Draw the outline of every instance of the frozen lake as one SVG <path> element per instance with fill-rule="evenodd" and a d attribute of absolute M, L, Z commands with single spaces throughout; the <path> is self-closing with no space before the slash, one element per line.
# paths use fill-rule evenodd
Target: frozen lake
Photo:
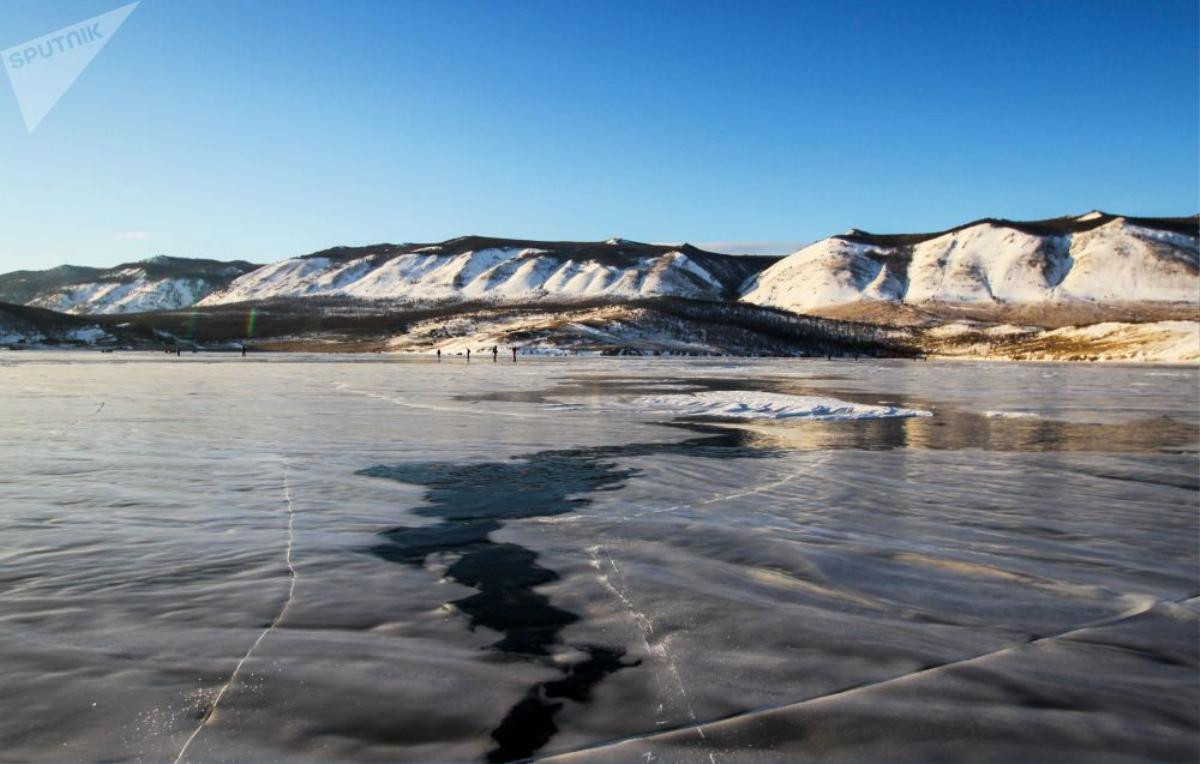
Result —
<path fill-rule="evenodd" d="M 0 358 L 0 761 L 480 761 L 544 757 L 556 762 L 961 761 L 1196 761 L 1200 743 L 1197 629 L 1200 621 L 1200 501 L 1197 446 L 1200 376 L 1195 368 L 1045 364 L 606 359 L 432 362 L 376 356 L 235 356 L 10 352 Z"/>

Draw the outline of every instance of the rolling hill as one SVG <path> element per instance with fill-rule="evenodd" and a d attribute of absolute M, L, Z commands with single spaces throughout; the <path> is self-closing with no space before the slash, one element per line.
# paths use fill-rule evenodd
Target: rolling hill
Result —
<path fill-rule="evenodd" d="M 259 266 L 243 261 L 224 262 L 213 260 L 158 256 L 108 269 L 66 265 L 43 271 L 17 271 L 0 275 L 0 301 L 46 308 L 60 312 L 79 314 L 126 313 L 176 309 L 191 306 L 212 292 Z"/>
<path fill-rule="evenodd" d="M 101 330 L 109 346 L 237 348 L 246 341 L 261 349 L 433 351 L 506 345 L 532 352 L 911 355 L 929 352 L 964 357 L 1200 360 L 1200 249 L 1196 218 L 1134 218 L 1094 212 L 1040 221 L 979 220 L 939 232 L 919 234 L 873 234 L 856 229 L 820 240 L 785 257 L 728 256 L 684 245 L 647 244 L 614 238 L 603 242 L 557 242 L 468 236 L 437 243 L 336 247 L 266 265 L 159 257 L 106 269 L 70 266 L 0 275 L 1 326 L 7 344 L 47 342 L 86 344 Z"/>
<path fill-rule="evenodd" d="M 1151 318 L 1194 317 L 1200 298 L 1200 260 L 1196 218 L 1128 218 L 1095 212 L 1083 216 L 1030 222 L 985 219 L 933 234 L 876 235 L 856 230 L 818 241 L 792 254 L 751 278 L 741 291 L 743 301 L 797 312 L 897 321 L 901 307 L 910 308 L 909 317 L 966 317 L 1029 321 L 1041 325 L 1087 323 L 1116 317 L 1125 320 L 1142 313 Z"/>

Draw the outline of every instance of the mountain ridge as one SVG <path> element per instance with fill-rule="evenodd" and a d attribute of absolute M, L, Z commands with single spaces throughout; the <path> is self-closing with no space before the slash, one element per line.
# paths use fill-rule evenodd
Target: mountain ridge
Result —
<path fill-rule="evenodd" d="M 42 271 L 24 270 L 0 274 L 0 301 L 45 308 L 68 313 L 119 313 L 182 308 L 193 304 L 212 291 L 225 285 L 237 277 L 261 266 L 245 261 L 222 261 L 204 258 L 185 258 L 157 255 L 146 259 L 119 264 L 110 268 L 64 265 Z"/>
<path fill-rule="evenodd" d="M 746 278 L 775 262 L 778 258 L 730 255 L 705 251 L 688 244 L 678 246 L 635 242 L 615 238 L 600 242 L 541 241 L 472 235 L 436 243 L 384 244 L 326 249 L 273 263 L 246 275 L 201 300 L 203 306 L 255 300 L 322 296 L 411 303 L 451 300 L 493 299 L 504 302 L 544 299 L 610 297 L 617 300 L 661 295 L 721 301 L 737 298 L 739 288 Z"/>
<path fill-rule="evenodd" d="M 1062 235 L 1087 231 L 1121 218 L 1132 224 L 1154 229 L 1194 236 L 1198 235 L 1200 228 L 1200 214 L 1180 217 L 1149 217 L 1127 216 L 1093 210 L 1077 216 L 1065 216 L 1029 221 L 1021 221 L 1004 218 L 985 217 L 939 231 L 924 233 L 878 234 L 855 228 L 844 233 L 826 237 L 882 246 L 896 246 L 918 243 L 979 225 L 986 224 L 1011 228 L 1034 235 Z"/>
<path fill-rule="evenodd" d="M 937 232 L 881 234 L 855 229 L 821 239 L 784 256 L 729 255 L 684 244 L 652 244 L 617 238 L 594 242 L 541 240 L 469 235 L 440 242 L 335 246 L 266 264 L 159 256 L 110 268 L 66 265 L 44 271 L 19 271 L 0 275 L 0 300 L 78 314 L 127 313 L 278 300 L 338 299 L 378 306 L 482 302 L 505 304 L 544 301 L 608 299 L 615 302 L 664 296 L 723 303 L 737 301 L 796 312 L 887 322 L 909 307 L 911 316 L 959 318 L 965 310 L 984 318 L 990 313 L 1042 315 L 1057 311 L 1105 320 L 1121 305 L 1121 320 L 1137 315 L 1131 306 L 1177 305 L 1185 309 L 1200 301 L 1199 217 L 1135 217 L 1094 210 L 1086 214 L 1029 221 L 984 218 Z"/>
<path fill-rule="evenodd" d="M 741 300 L 798 312 L 853 317 L 854 305 L 864 313 L 877 312 L 881 305 L 917 307 L 934 316 L 962 308 L 1010 310 L 1016 306 L 1060 306 L 1065 310 L 1081 306 L 1178 305 L 1190 319 L 1200 302 L 1200 240 L 1196 228 L 1200 218 L 1130 218 L 1102 213 L 1091 213 L 1082 216 L 1025 222 L 985 219 L 932 234 L 875 235 L 857 230 L 819 240 L 791 254 L 749 279 L 741 291 Z"/>

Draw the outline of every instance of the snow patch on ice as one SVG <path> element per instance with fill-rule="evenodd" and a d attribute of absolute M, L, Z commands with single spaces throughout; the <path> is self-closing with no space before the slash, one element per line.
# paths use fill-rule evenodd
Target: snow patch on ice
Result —
<path fill-rule="evenodd" d="M 649 412 L 681 416 L 703 416 L 746 419 L 801 419 L 821 421 L 846 421 L 898 417 L 932 416 L 930 412 L 898 407 L 854 403 L 830 397 L 789 395 L 756 391 L 713 391 L 709 392 L 638 397 L 634 402 L 637 407 Z"/>

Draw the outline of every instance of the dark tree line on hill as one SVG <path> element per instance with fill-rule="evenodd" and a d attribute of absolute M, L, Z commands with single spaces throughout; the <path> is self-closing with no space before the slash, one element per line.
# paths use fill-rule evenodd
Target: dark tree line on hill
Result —
<path fill-rule="evenodd" d="M 715 303 L 675 298 L 658 298 L 653 300 L 637 301 L 631 304 L 681 318 L 743 329 L 777 340 L 791 348 L 794 354 L 797 350 L 815 355 L 838 355 L 855 354 L 879 357 L 913 357 L 922 354 L 911 334 L 905 331 L 871 324 L 801 315 L 775 309 L 736 303 Z"/>
<path fill-rule="evenodd" d="M 145 313 L 77 316 L 23 306 L 7 305 L 8 317 L 31 329 L 41 327 L 50 335 L 74 327 L 97 324 L 124 343 L 145 346 L 180 344 L 187 346 L 218 346 L 284 337 L 358 340 L 406 334 L 415 323 L 468 316 L 475 321 L 518 318 L 524 315 L 568 313 L 611 307 L 648 312 L 646 329 L 662 330 L 681 342 L 693 335 L 731 352 L 757 355 L 911 357 L 921 352 L 912 332 L 863 323 L 792 314 L 781 310 L 730 302 L 718 302 L 661 297 L 615 303 L 605 299 L 581 301 L 540 301 L 515 305 L 483 303 L 447 303 L 415 307 L 331 298 L 306 298 Z M 631 315 L 620 320 L 625 326 L 636 326 L 638 320 Z"/>

